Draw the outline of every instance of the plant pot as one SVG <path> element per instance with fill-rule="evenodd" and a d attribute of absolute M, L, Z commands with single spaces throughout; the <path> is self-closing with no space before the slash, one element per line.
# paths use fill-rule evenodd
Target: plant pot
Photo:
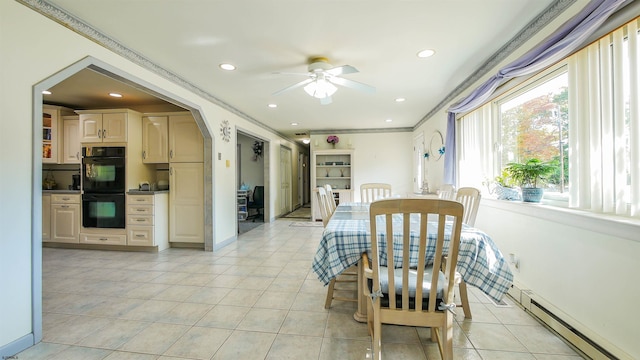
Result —
<path fill-rule="evenodd" d="M 522 194 L 523 202 L 528 202 L 539 203 L 541 200 L 543 195 L 544 189 L 542 188 L 522 188 Z"/>

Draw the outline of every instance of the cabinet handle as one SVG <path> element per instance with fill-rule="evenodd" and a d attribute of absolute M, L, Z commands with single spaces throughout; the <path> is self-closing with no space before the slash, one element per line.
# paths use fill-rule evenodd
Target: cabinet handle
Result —
<path fill-rule="evenodd" d="M 60 207 L 65 208 L 69 208 L 69 206 L 67 205 L 63 205 Z"/>
<path fill-rule="evenodd" d="M 142 209 L 136 209 L 136 211 L 140 212 L 144 212 L 146 210 Z"/>
<path fill-rule="evenodd" d="M 172 167 L 170 167 L 169 172 L 170 176 L 173 175 Z"/>
<path fill-rule="evenodd" d="M 98 138 L 102 138 L 102 131 L 100 128 L 98 131 Z"/>
<path fill-rule="evenodd" d="M 99 238 L 100 241 L 106 241 L 109 239 L 107 238 Z"/>
<path fill-rule="evenodd" d="M 141 202 L 142 201 L 146 201 L 143 199 L 136 199 L 136 201 Z"/>
<path fill-rule="evenodd" d="M 146 151 L 143 151 L 143 159 L 146 159 Z"/>
<path fill-rule="evenodd" d="M 170 150 L 169 155 L 170 158 L 173 158 L 173 150 Z"/>
<path fill-rule="evenodd" d="M 106 138 L 107 134 L 107 130 L 105 129 L 104 128 L 102 132 L 103 138 Z"/>
<path fill-rule="evenodd" d="M 76 155 L 76 159 L 79 160 L 80 158 L 79 152 L 77 152 Z"/>
<path fill-rule="evenodd" d="M 65 198 L 62 198 L 62 200 L 67 201 L 71 199 L 67 197 L 63 197 Z"/>
<path fill-rule="evenodd" d="M 143 238 L 144 236 L 145 235 L 136 234 L 135 236 L 139 238 Z"/>
<path fill-rule="evenodd" d="M 142 219 L 136 219 L 137 222 L 143 222 L 146 220 Z"/>

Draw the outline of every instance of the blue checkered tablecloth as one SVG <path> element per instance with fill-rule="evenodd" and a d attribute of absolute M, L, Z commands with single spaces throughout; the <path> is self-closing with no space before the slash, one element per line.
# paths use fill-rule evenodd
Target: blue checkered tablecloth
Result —
<path fill-rule="evenodd" d="M 348 203 L 339 205 L 324 231 L 313 262 L 312 268 L 318 277 L 325 285 L 342 272 L 359 261 L 362 253 L 366 251 L 370 253 L 371 242 L 368 205 L 355 203 Z M 457 269 L 467 284 L 478 288 L 496 301 L 500 301 L 511 286 L 513 279 L 513 275 L 503 255 L 489 236 L 480 230 L 463 224 Z M 437 223 L 429 222 L 428 234 L 436 236 Z M 429 263 L 435 252 L 435 244 L 427 248 L 427 260 Z M 451 224 L 445 228 L 445 250 L 448 246 L 448 241 L 451 231 Z M 385 254 L 381 254 L 381 264 L 386 264 Z M 411 249 L 411 254 L 417 253 L 417 245 Z M 411 261 L 417 263 L 417 254 Z"/>

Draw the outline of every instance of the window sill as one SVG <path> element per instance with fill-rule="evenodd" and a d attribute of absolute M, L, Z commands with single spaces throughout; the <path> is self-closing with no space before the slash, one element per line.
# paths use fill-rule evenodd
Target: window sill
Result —
<path fill-rule="evenodd" d="M 640 230 L 640 219 L 623 217 L 614 215 L 594 213 L 586 211 L 532 203 L 526 203 L 519 201 L 513 201 L 499 200 L 488 198 L 483 198 L 481 205 L 517 213 L 583 229 L 630 240 L 640 242 L 640 237 L 637 235 Z"/>

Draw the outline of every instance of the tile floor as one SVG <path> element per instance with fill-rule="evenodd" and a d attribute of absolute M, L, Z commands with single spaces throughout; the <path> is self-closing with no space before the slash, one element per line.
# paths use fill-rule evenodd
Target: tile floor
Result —
<path fill-rule="evenodd" d="M 294 227 L 291 220 L 281 219 L 241 235 L 237 242 L 213 253 L 187 249 L 171 249 L 158 253 L 145 253 L 56 249 L 43 248 L 43 341 L 17 355 L 20 360 L 33 359 L 304 359 L 368 359 L 371 345 L 365 325 L 352 320 L 356 303 L 336 302 L 329 311 L 323 307 L 326 290 L 310 269 L 322 227 Z M 576 352 L 508 299 L 509 307 L 497 307 L 472 287 L 471 295 L 473 320 L 465 320 L 459 308 L 454 330 L 455 359 L 581 359 Z M 383 350 L 387 359 L 439 359 L 437 346 L 429 341 L 429 329 L 395 326 L 383 326 Z"/>

